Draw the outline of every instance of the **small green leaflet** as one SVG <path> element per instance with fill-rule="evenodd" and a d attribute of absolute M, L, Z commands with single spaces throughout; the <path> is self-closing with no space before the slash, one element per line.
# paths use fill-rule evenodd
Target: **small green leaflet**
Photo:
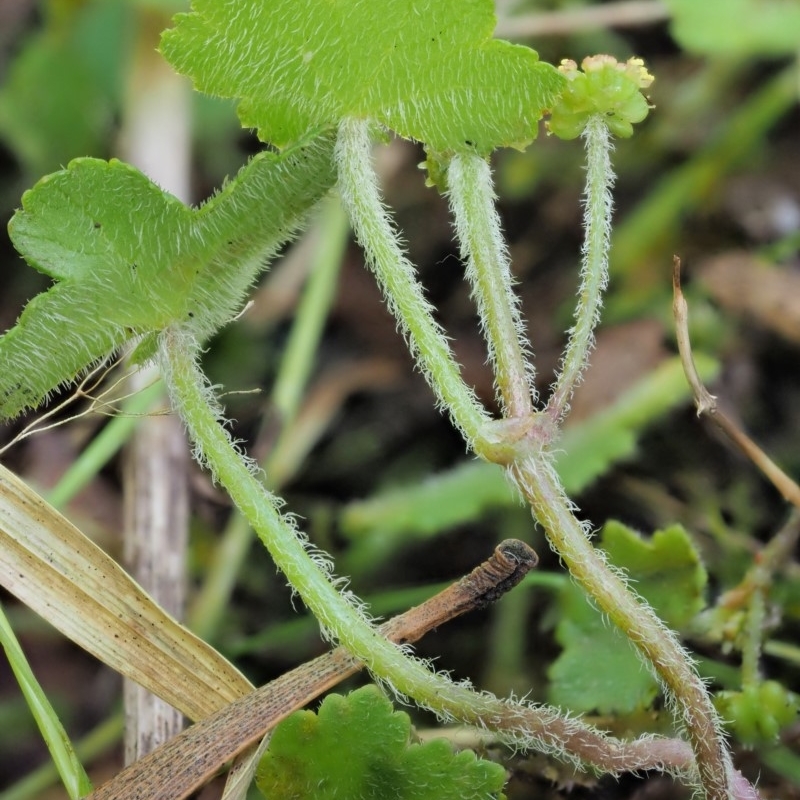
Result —
<path fill-rule="evenodd" d="M 241 100 L 238 111 L 243 127 L 258 128 L 260 139 L 282 147 L 313 131 L 335 127 L 343 117 L 372 119 L 402 136 L 423 142 L 436 153 L 473 150 L 485 155 L 502 146 L 524 146 L 536 137 L 538 119 L 558 95 L 564 81 L 552 66 L 539 62 L 535 50 L 491 38 L 495 23 L 493 0 L 312 0 L 300 4 L 294 0 L 194 0 L 192 13 L 177 15 L 175 28 L 164 33 L 160 50 L 178 71 L 191 77 L 200 92 Z"/>
<path fill-rule="evenodd" d="M 202 341 L 233 317 L 265 262 L 297 229 L 309 208 L 328 191 L 334 182 L 331 141 L 325 137 L 280 154 L 263 153 L 253 158 L 223 190 L 200 209 L 191 209 L 153 184 L 140 171 L 120 162 L 78 158 L 65 169 L 44 178 L 23 196 L 23 205 L 9 225 L 11 239 L 28 264 L 55 279 L 55 285 L 29 302 L 16 325 L 0 337 L 0 417 L 11 417 L 37 405 L 52 391 L 132 339 L 157 333 L 170 325 L 183 324 Z"/>
<path fill-rule="evenodd" d="M 439 739 L 423 744 L 410 744 L 411 724 L 407 713 L 394 711 L 391 704 L 375 686 L 366 686 L 345 696 L 331 694 L 323 701 L 317 713 L 299 710 L 281 722 L 276 728 L 256 773 L 256 785 L 269 800 L 420 800 L 488 800 L 504 797 L 505 770 L 500 765 L 476 758 L 470 750 L 454 753 L 446 739 Z"/>
<path fill-rule="evenodd" d="M 575 712 L 594 712 L 602 714 L 627 714 L 648 707 L 658 692 L 658 685 L 652 674 L 646 669 L 631 643 L 588 601 L 578 587 L 569 583 L 560 597 L 556 637 L 564 650 L 547 671 L 551 681 L 549 701 Z M 647 541 L 620 522 L 609 522 L 603 528 L 599 544 L 607 553 L 611 564 L 624 568 L 632 580 L 634 589 L 648 601 L 667 624 L 676 629 L 685 626 L 704 607 L 703 594 L 707 575 L 686 532 L 678 524 L 656 533 Z"/>

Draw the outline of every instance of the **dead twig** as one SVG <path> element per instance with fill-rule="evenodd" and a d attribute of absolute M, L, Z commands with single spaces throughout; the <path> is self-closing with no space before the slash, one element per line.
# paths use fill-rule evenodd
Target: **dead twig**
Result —
<path fill-rule="evenodd" d="M 708 392 L 697 373 L 692 354 L 688 326 L 688 306 L 681 288 L 681 261 L 676 255 L 673 262 L 673 313 L 675 321 L 678 347 L 685 374 L 692 389 L 698 416 L 707 416 L 762 473 L 775 487 L 787 501 L 800 509 L 800 486 L 769 458 L 766 453 L 723 412 L 719 409 L 716 397 Z"/>

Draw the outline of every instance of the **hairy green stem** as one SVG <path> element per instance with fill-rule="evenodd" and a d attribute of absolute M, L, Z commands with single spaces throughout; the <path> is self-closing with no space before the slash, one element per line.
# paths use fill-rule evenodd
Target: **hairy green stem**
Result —
<path fill-rule="evenodd" d="M 732 795 L 734 772 L 716 713 L 703 683 L 677 638 L 661 621 L 650 606 L 631 591 L 622 575 L 614 571 L 589 541 L 585 528 L 576 518 L 553 467 L 546 437 L 537 439 L 537 424 L 521 427 L 515 410 L 526 408 L 513 389 L 526 385 L 527 371 L 522 356 L 525 346 L 515 347 L 520 326 L 515 317 L 517 302 L 510 298 L 510 276 L 495 214 L 486 212 L 486 205 L 492 203 L 489 171 L 466 157 L 455 157 L 447 174 L 458 235 L 468 256 L 471 283 L 509 417 L 489 430 L 499 440 L 485 443 L 486 435 L 477 440 L 483 456 L 507 465 L 508 476 L 531 505 L 533 514 L 576 580 L 618 627 L 629 637 L 653 667 L 678 708 L 696 756 L 697 777 L 709 800 L 728 800 Z M 613 175 L 610 158 L 611 138 L 603 117 L 591 117 L 584 132 L 588 160 L 585 196 L 585 239 L 582 251 L 581 285 L 575 319 L 560 372 L 545 412 L 553 425 L 561 421 L 568 410 L 569 400 L 587 364 L 607 279 Z"/>
<path fill-rule="evenodd" d="M 552 546 L 567 565 L 571 574 L 603 611 L 626 635 L 653 666 L 680 714 L 695 755 L 699 780 L 707 800 L 731 800 L 734 776 L 733 767 L 718 717 L 704 684 L 674 633 L 667 628 L 649 605 L 634 594 L 621 574 L 613 570 L 599 551 L 592 546 L 583 527 L 577 519 L 554 471 L 544 453 L 538 458 L 521 460 L 507 468 L 509 477 L 530 504 L 535 518 L 543 527 Z"/>
<path fill-rule="evenodd" d="M 432 307 L 424 296 L 413 266 L 407 258 L 399 242 L 398 236 L 382 202 L 376 176 L 371 164 L 372 126 L 367 120 L 346 119 L 340 124 L 335 149 L 339 192 L 358 239 L 365 251 L 369 265 L 377 278 L 391 311 L 397 320 L 411 352 L 433 390 L 440 406 L 447 410 L 467 441 L 472 442 L 489 420 L 488 415 L 477 401 L 472 391 L 465 383 L 442 330 L 434 320 Z"/>
<path fill-rule="evenodd" d="M 613 743 L 577 721 L 562 718 L 555 710 L 502 701 L 452 683 L 383 638 L 351 597 L 331 575 L 330 567 L 279 512 L 279 502 L 270 495 L 235 451 L 196 364 L 194 343 L 174 330 L 162 337 L 162 359 L 175 406 L 179 409 L 196 444 L 200 460 L 208 464 L 265 543 L 275 561 L 332 639 L 337 639 L 393 689 L 445 717 L 492 728 L 517 745 L 551 752 L 613 772 L 651 765 L 687 770 L 686 750 L 653 742 Z M 552 470 L 544 448 L 534 457 L 517 455 L 508 471 L 574 576 L 653 665 L 680 709 L 694 750 L 700 782 L 709 800 L 729 800 L 733 771 L 716 716 L 703 685 L 675 637 L 646 604 L 642 604 L 590 544 Z M 464 383 L 383 206 L 370 162 L 370 123 L 350 120 L 340 126 L 335 153 L 342 199 L 389 303 L 438 398 L 470 441 L 479 437 L 489 418 Z M 485 213 L 487 177 L 466 159 L 455 167 L 457 190 L 480 188 L 484 195 L 458 209 L 467 230 L 477 225 L 476 238 L 461 237 L 475 266 L 475 289 L 491 349 L 503 374 L 501 389 L 510 412 L 530 409 L 530 392 L 523 401 L 519 388 L 529 385 L 521 347 L 500 340 L 511 330 L 517 342 L 516 305 L 509 306 L 510 272 L 493 281 L 487 273 L 506 264 L 492 216 Z M 599 119 L 592 122 L 586 136 L 590 162 L 587 189 L 587 229 L 581 297 L 565 361 L 548 409 L 554 420 L 563 417 L 573 389 L 585 365 L 605 283 L 611 176 L 606 126 Z"/>
<path fill-rule="evenodd" d="M 346 646 L 355 657 L 364 662 L 376 678 L 389 684 L 393 690 L 446 718 L 491 729 L 516 746 L 550 752 L 610 773 L 658 767 L 679 771 L 688 769 L 692 758 L 683 744 L 673 740 L 646 739 L 627 743 L 612 740 L 578 720 L 567 718 L 552 708 L 500 700 L 487 693 L 477 693 L 464 684 L 455 684 L 443 675 L 432 672 L 426 664 L 387 640 L 370 622 L 356 600 L 332 575 L 329 564 L 279 511 L 280 501 L 266 490 L 221 423 L 221 415 L 209 387 L 196 362 L 199 347 L 190 334 L 170 328 L 161 335 L 159 352 L 162 371 L 174 404 L 187 426 L 198 460 L 207 465 L 254 528 L 278 566 L 323 627 L 324 634 Z"/>
<path fill-rule="evenodd" d="M 584 198 L 584 220 L 585 238 L 582 246 L 581 281 L 575 315 L 575 323 L 571 331 L 559 374 L 556 379 L 546 411 L 554 421 L 559 421 L 567 414 L 571 397 L 583 374 L 594 342 L 594 331 L 598 323 L 603 293 L 608 281 L 608 254 L 610 242 L 612 203 L 611 189 L 615 180 L 610 158 L 612 146 L 610 133 L 602 116 L 597 115 L 590 118 L 583 133 L 587 155 L 587 171 Z"/>
<path fill-rule="evenodd" d="M 466 275 L 471 285 L 495 377 L 499 398 L 505 417 L 524 417 L 532 414 L 535 397 L 534 378 L 530 349 L 520 311 L 519 297 L 513 290 L 513 280 L 506 246 L 502 235 L 489 164 L 481 156 L 456 154 L 450 163 L 447 175 L 448 193 L 462 256 L 467 266 Z"/>
<path fill-rule="evenodd" d="M 309 268 L 309 275 L 295 314 L 286 348 L 282 356 L 271 397 L 272 403 L 278 412 L 279 433 L 264 466 L 269 487 L 277 492 L 289 477 L 281 459 L 296 438 L 291 435 L 317 352 L 322 329 L 335 295 L 340 266 L 349 231 L 349 226 L 339 203 L 332 197 L 324 201 L 311 234 L 316 244 Z M 206 579 L 190 607 L 187 616 L 190 628 L 204 639 L 215 635 L 253 540 L 252 530 L 246 519 L 236 510 L 232 515 L 214 550 Z"/>

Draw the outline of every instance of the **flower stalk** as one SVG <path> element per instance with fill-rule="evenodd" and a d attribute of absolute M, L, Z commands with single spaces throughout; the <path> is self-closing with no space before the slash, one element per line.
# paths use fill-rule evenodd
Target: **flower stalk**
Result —
<path fill-rule="evenodd" d="M 587 171 L 584 198 L 584 241 L 582 246 L 581 279 L 574 325 L 571 330 L 558 377 L 547 405 L 546 412 L 554 422 L 561 422 L 568 412 L 570 399 L 584 372 L 594 343 L 594 331 L 599 321 L 603 293 L 608 283 L 608 256 L 610 245 L 612 202 L 611 192 L 615 178 L 611 163 L 611 135 L 601 115 L 594 115 L 589 118 L 582 134 L 587 154 Z"/>
<path fill-rule="evenodd" d="M 452 158 L 447 171 L 448 194 L 457 238 L 460 242 L 462 258 L 467 265 L 466 276 L 472 287 L 472 296 L 476 304 L 488 351 L 489 361 L 493 365 L 499 403 L 506 418 L 522 418 L 532 414 L 535 397 L 534 372 L 524 324 L 521 317 L 519 296 L 514 292 L 510 263 L 499 220 L 489 164 L 477 154 L 457 154 Z"/>

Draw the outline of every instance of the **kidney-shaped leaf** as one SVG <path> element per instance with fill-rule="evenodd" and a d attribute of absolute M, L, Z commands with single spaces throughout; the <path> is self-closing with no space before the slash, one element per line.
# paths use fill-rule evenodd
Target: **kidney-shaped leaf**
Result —
<path fill-rule="evenodd" d="M 198 89 L 210 94 L 241 99 L 239 113 L 243 126 L 257 128 L 262 139 L 282 147 L 315 130 L 334 126 L 344 117 L 371 118 L 405 137 L 421 141 L 436 153 L 473 149 L 485 154 L 500 146 L 522 146 L 535 138 L 537 120 L 557 95 L 564 80 L 552 66 L 540 63 L 534 50 L 490 38 L 495 24 L 492 0 L 313 0 L 299 4 L 296 0 L 238 0 L 226 2 L 195 0 L 192 13 L 177 16 L 177 26 L 163 35 L 161 50 L 177 70 L 190 76 Z"/>

